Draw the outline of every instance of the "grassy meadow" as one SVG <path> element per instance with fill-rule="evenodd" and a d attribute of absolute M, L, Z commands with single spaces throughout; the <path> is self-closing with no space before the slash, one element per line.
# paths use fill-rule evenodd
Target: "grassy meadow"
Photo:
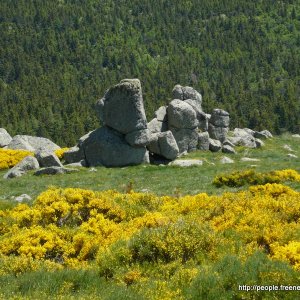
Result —
<path fill-rule="evenodd" d="M 240 286 L 300 286 L 300 139 L 286 134 L 265 141 L 265 146 L 259 149 L 237 148 L 238 154 L 225 155 L 236 161 L 232 164 L 221 164 L 220 160 L 225 154 L 198 151 L 189 154 L 181 159 L 203 159 L 203 166 L 183 168 L 175 166 L 145 165 L 121 168 L 82 168 L 76 173 L 52 176 L 34 176 L 30 173 L 19 178 L 4 180 L 5 169 L 0 172 L 0 299 L 183 299 L 297 299 L 300 291 L 269 291 L 245 290 Z M 228 176 L 234 172 L 252 170 L 256 173 L 265 173 L 292 168 L 296 173 L 285 172 L 278 176 L 279 182 L 262 185 L 223 186 L 218 188 L 212 183 L 215 177 L 221 175 Z M 34 199 L 18 205 L 12 198 L 25 193 Z M 257 158 L 256 162 L 240 162 L 242 157 Z M 288 157 L 287 153 L 292 153 L 299 158 Z M 293 151 L 286 150 L 284 145 L 289 145 Z"/>

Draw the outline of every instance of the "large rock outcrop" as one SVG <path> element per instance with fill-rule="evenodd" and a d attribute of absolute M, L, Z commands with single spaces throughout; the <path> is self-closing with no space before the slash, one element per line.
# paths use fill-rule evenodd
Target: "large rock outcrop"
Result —
<path fill-rule="evenodd" d="M 40 151 L 54 152 L 56 150 L 60 149 L 60 147 L 47 138 L 31 136 L 27 135 L 17 135 L 13 137 L 13 138 L 7 146 L 8 149 L 21 149 L 31 151 L 33 152 Z"/>

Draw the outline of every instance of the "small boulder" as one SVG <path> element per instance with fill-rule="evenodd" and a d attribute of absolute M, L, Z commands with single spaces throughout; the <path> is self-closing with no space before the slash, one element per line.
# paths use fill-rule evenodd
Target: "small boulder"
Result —
<path fill-rule="evenodd" d="M 265 144 L 261 139 L 257 138 L 255 138 L 256 148 L 259 148 L 264 146 Z"/>
<path fill-rule="evenodd" d="M 167 107 L 165 106 L 161 106 L 160 108 L 156 110 L 154 114 L 155 114 L 155 118 L 159 121 L 163 122 L 167 122 Z"/>
<path fill-rule="evenodd" d="M 175 139 L 179 149 L 179 153 L 188 152 L 194 151 L 197 150 L 198 142 L 199 136 L 198 138 L 198 133 L 197 129 L 189 129 L 181 128 L 183 129 L 173 128 L 171 127 L 170 129 Z"/>
<path fill-rule="evenodd" d="M 204 165 L 202 160 L 194 159 L 178 159 L 174 161 L 169 164 L 169 165 L 183 167 L 200 166 Z"/>
<path fill-rule="evenodd" d="M 40 167 L 46 167 L 57 166 L 62 167 L 62 165 L 58 157 L 54 153 L 43 151 L 39 151 L 35 153 L 35 156 L 39 163 Z"/>
<path fill-rule="evenodd" d="M 235 161 L 230 158 L 225 156 L 221 158 L 220 163 L 224 164 L 235 163 L 233 162 Z"/>
<path fill-rule="evenodd" d="M 18 196 L 13 198 L 14 200 L 20 203 L 26 201 L 30 201 L 32 199 L 31 196 L 30 196 L 27 194 L 22 194 Z"/>
<path fill-rule="evenodd" d="M 55 166 L 51 166 L 51 167 L 42 168 L 35 172 L 34 175 L 38 176 L 43 175 L 51 175 L 62 174 L 66 174 L 75 172 L 79 171 L 76 169 L 68 168 Z"/>
<path fill-rule="evenodd" d="M 295 138 L 300 138 L 300 134 L 293 134 L 292 137 Z"/>
<path fill-rule="evenodd" d="M 171 131 L 167 131 L 160 134 L 159 133 L 158 142 L 160 151 L 160 155 L 161 155 L 167 159 L 173 160 L 177 157 L 179 153 L 179 149 L 175 139 Z"/>
<path fill-rule="evenodd" d="M 246 157 L 242 157 L 241 160 L 243 162 L 257 162 L 261 160 L 259 159 Z"/>
<path fill-rule="evenodd" d="M 10 142 L 11 142 L 12 138 L 8 132 L 3 128 L 0 128 L 0 148 L 7 146 Z"/>
<path fill-rule="evenodd" d="M 208 131 L 211 138 L 218 140 L 222 142 L 226 140 L 229 129 L 228 127 L 219 127 L 212 125 L 214 124 L 209 123 L 208 127 Z"/>
<path fill-rule="evenodd" d="M 87 167 L 86 161 L 84 160 L 80 160 L 82 161 L 67 164 L 67 165 L 64 166 L 67 167 L 72 167 L 70 168 L 75 167 Z"/>
<path fill-rule="evenodd" d="M 172 93 L 173 99 L 179 99 L 183 101 L 189 99 L 193 101 L 195 106 L 201 111 L 202 109 L 202 97 L 200 93 L 191 87 L 187 86 L 184 87 L 180 85 L 176 85 L 173 90 Z"/>
<path fill-rule="evenodd" d="M 209 149 L 209 136 L 208 132 L 200 132 L 202 133 L 198 133 L 198 144 L 197 148 L 200 150 L 203 150 L 208 151 Z"/>
<path fill-rule="evenodd" d="M 290 153 L 286 155 L 289 157 L 292 158 L 298 158 L 298 156 L 294 154 Z"/>
<path fill-rule="evenodd" d="M 168 127 L 167 122 L 164 122 L 160 121 L 156 118 L 153 118 L 148 124 L 148 130 L 152 133 L 156 133 L 163 132 L 168 130 Z"/>
<path fill-rule="evenodd" d="M 236 154 L 236 152 L 234 148 L 228 145 L 223 145 L 222 150 L 223 153 L 234 154 Z"/>
<path fill-rule="evenodd" d="M 217 152 L 221 150 L 222 149 L 222 145 L 220 141 L 219 140 L 211 139 L 210 137 L 209 142 L 209 150 L 213 152 Z"/>
<path fill-rule="evenodd" d="M 5 179 L 13 178 L 15 177 L 19 177 L 25 174 L 26 172 L 30 170 L 34 170 L 39 168 L 39 164 L 37 159 L 35 157 L 31 156 L 27 156 L 20 162 L 7 172 L 3 177 Z"/>
<path fill-rule="evenodd" d="M 168 122 L 169 130 L 172 126 L 173 128 L 182 129 L 193 129 L 197 127 L 198 123 L 197 116 L 195 111 L 189 104 L 177 99 L 171 101 L 167 109 L 168 117 Z"/>

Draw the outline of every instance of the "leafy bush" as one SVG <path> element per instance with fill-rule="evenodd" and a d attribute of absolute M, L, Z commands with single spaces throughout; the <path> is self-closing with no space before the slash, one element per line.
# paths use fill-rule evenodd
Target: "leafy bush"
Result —
<path fill-rule="evenodd" d="M 7 169 L 13 167 L 21 161 L 27 156 L 33 156 L 33 153 L 29 151 L 21 150 L 4 149 L 0 148 L 0 170 L 3 169 Z"/>

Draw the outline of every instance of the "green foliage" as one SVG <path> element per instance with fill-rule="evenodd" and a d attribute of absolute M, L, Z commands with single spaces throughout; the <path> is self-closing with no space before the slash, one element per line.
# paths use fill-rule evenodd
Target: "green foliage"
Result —
<path fill-rule="evenodd" d="M 84 1 L 26 1 L 2 0 L 0 10 L 0 101 L 1 127 L 5 127 L 11 134 L 32 134 L 49 137 L 61 145 L 72 146 L 80 136 L 99 125 L 93 107 L 96 99 L 102 96 L 107 88 L 126 77 L 139 77 L 142 82 L 146 110 L 149 119 L 156 108 L 170 100 L 172 87 L 176 84 L 192 85 L 204 95 L 203 109 L 209 113 L 215 107 L 223 108 L 231 112 L 232 126 L 246 126 L 257 129 L 267 128 L 276 132 L 287 130 L 296 131 L 300 129 L 299 80 L 300 39 L 299 30 L 300 26 L 299 3 L 295 1 L 236 1 L 186 0 L 176 1 L 157 0 L 154 5 L 146 0 L 118 1 L 107 0 L 103 1 L 88 0 Z"/>

